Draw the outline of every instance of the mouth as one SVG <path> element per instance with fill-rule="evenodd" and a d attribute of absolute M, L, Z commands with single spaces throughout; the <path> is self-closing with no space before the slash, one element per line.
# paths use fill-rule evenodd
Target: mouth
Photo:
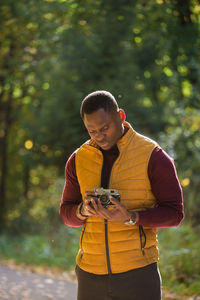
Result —
<path fill-rule="evenodd" d="M 102 148 L 104 148 L 108 146 L 109 144 L 109 143 L 105 141 L 103 142 L 99 142 L 98 145 Z"/>

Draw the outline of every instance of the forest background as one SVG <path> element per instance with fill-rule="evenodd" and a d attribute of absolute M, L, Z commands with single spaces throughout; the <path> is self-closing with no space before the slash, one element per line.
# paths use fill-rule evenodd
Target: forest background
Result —
<path fill-rule="evenodd" d="M 125 109 L 128 121 L 141 133 L 155 139 L 174 159 L 184 194 L 185 218 L 182 224 L 177 228 L 159 230 L 160 262 L 164 285 L 182 295 L 186 294 L 191 295 L 200 294 L 200 270 L 199 243 L 200 198 L 199 194 L 200 180 L 200 0 L 139 0 L 135 1 L 127 0 L 28 0 L 2 0 L 0 6 L 0 156 L 0 259 L 14 259 L 17 263 L 54 266 L 68 270 L 74 267 L 80 229 L 66 227 L 62 222 L 58 212 L 64 180 L 64 169 L 67 158 L 88 136 L 79 115 L 80 102 L 88 93 L 98 89 L 109 90 L 115 96 L 121 107 Z"/>

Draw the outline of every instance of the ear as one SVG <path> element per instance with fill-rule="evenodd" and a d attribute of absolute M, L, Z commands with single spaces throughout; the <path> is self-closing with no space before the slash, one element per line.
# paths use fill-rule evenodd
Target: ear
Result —
<path fill-rule="evenodd" d="M 120 109 L 119 111 L 119 115 L 122 123 L 124 123 L 125 119 L 126 119 L 126 115 L 123 109 Z"/>

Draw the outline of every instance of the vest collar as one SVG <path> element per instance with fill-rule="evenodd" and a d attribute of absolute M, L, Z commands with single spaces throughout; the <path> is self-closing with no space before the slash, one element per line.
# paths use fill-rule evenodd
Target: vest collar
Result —
<path fill-rule="evenodd" d="M 124 127 L 127 127 L 129 129 L 126 133 L 126 134 L 122 136 L 122 138 L 118 140 L 117 145 L 119 149 L 120 152 L 121 148 L 123 148 L 130 139 L 134 137 L 136 133 L 135 131 L 130 124 L 131 123 L 129 123 L 125 121 L 124 123 Z"/>

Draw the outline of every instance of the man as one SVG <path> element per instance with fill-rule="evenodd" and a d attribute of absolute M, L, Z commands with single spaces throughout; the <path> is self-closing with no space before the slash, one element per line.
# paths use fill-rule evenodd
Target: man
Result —
<path fill-rule="evenodd" d="M 61 216 L 65 224 L 72 227 L 83 226 L 80 241 L 80 248 L 76 260 L 76 271 L 78 282 L 78 300 L 161 300 L 161 281 L 157 263 L 158 259 L 157 238 L 156 232 L 158 228 L 178 226 L 183 218 L 183 206 L 182 191 L 177 176 L 173 161 L 154 141 L 137 133 L 125 119 L 125 113 L 118 105 L 113 95 L 106 91 L 97 91 L 88 95 L 83 101 L 81 107 L 81 116 L 91 139 L 85 143 L 70 156 L 66 165 L 66 177 L 60 209 Z M 101 187 L 107 189 L 116 189 L 120 195 L 120 203 L 114 196 L 109 196 L 109 200 L 114 206 L 104 207 L 94 190 Z"/>

